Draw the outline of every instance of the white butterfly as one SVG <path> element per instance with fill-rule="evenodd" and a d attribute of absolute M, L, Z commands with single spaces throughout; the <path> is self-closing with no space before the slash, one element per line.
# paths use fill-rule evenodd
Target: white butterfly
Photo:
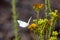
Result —
<path fill-rule="evenodd" d="M 17 21 L 19 24 L 19 26 L 24 28 L 28 26 L 32 17 L 30 17 L 28 21 L 29 22 L 20 21 L 22 20 L 17 20 Z"/>

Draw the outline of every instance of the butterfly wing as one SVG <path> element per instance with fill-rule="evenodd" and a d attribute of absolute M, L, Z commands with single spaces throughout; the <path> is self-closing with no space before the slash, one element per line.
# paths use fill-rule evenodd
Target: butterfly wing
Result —
<path fill-rule="evenodd" d="M 29 24 L 23 21 L 19 20 L 16 21 L 19 23 L 19 26 L 24 28 L 28 26 Z"/>

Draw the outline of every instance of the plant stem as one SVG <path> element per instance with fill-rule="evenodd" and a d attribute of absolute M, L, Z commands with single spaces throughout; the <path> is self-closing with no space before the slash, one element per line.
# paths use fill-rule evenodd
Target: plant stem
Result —
<path fill-rule="evenodd" d="M 34 40 L 36 40 L 36 34 L 34 29 Z"/>
<path fill-rule="evenodd" d="M 48 6 L 47 7 L 48 3 L 47 5 L 48 0 L 45 0 L 45 18 L 47 18 L 47 14 Z"/>
<path fill-rule="evenodd" d="M 48 11 L 51 12 L 51 9 L 50 0 L 45 0 L 45 16 L 47 19 L 48 13 Z M 52 30 L 51 26 L 52 28 L 52 22 L 50 28 L 49 33 L 49 37 L 48 34 L 48 29 L 46 29 L 46 36 L 46 40 L 49 40 L 47 38 L 49 38 L 51 34 L 51 28 Z"/>
<path fill-rule="evenodd" d="M 48 14 L 48 0 L 45 0 L 45 18 L 47 18 Z M 46 35 L 45 39 L 47 40 L 48 36 L 48 29 L 46 29 L 46 34 L 44 35 Z"/>
<path fill-rule="evenodd" d="M 49 29 L 48 31 L 48 26 L 46 26 L 46 31 L 45 40 L 48 40 L 48 33 Z M 47 23 L 47 25 L 48 25 L 48 24 Z"/>
<path fill-rule="evenodd" d="M 37 15 L 36 16 L 37 22 L 36 23 L 38 28 L 39 26 L 38 27 L 39 16 L 40 10 L 36 10 Z M 34 39 L 35 40 L 36 40 L 36 38 L 34 36 Z M 35 32 L 34 31 L 34 35 L 35 36 Z M 36 31 L 38 30 L 34 30 Z"/>
<path fill-rule="evenodd" d="M 52 17 L 51 21 L 49 31 L 48 37 L 49 39 L 52 31 L 53 25 L 53 21 L 54 19 Z"/>
<path fill-rule="evenodd" d="M 12 0 L 12 6 L 13 18 L 13 22 L 14 30 L 15 40 L 18 40 L 18 30 L 17 19 L 16 7 L 15 4 L 16 6 L 16 0 Z"/>
<path fill-rule="evenodd" d="M 40 32 L 39 39 L 40 40 L 44 40 L 43 35 L 44 34 Z"/>
<path fill-rule="evenodd" d="M 37 18 L 36 16 L 37 20 L 37 24 L 38 26 L 39 15 L 40 12 L 39 11 L 35 11 L 37 12 Z"/>
<path fill-rule="evenodd" d="M 49 4 L 51 4 L 50 1 L 51 0 L 48 0 L 48 8 L 50 13 L 51 11 L 51 5 Z"/>

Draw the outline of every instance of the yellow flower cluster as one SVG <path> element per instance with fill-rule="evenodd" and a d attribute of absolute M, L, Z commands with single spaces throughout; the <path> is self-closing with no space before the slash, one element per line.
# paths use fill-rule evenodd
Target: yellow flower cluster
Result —
<path fill-rule="evenodd" d="M 57 38 L 56 37 L 52 37 L 48 40 L 57 40 Z"/>
<path fill-rule="evenodd" d="M 44 8 L 44 4 L 34 4 L 33 7 L 33 9 L 43 9 Z"/>
<path fill-rule="evenodd" d="M 57 13 L 59 11 L 55 10 L 55 12 L 51 12 L 49 13 L 51 17 L 52 17 L 56 18 L 58 16 Z"/>
<path fill-rule="evenodd" d="M 41 24 L 47 23 L 45 22 L 48 22 L 48 19 L 39 19 L 38 22 L 39 26 Z M 36 23 L 38 21 L 36 19 L 32 21 Z"/>
<path fill-rule="evenodd" d="M 38 22 L 38 24 L 44 24 L 49 21 L 48 20 L 48 19 L 40 19 Z"/>
<path fill-rule="evenodd" d="M 37 24 L 33 23 L 30 25 L 29 25 L 28 29 L 35 28 L 37 27 Z"/>
<path fill-rule="evenodd" d="M 58 34 L 58 32 L 57 31 L 54 31 L 53 30 L 52 35 L 57 36 Z"/>

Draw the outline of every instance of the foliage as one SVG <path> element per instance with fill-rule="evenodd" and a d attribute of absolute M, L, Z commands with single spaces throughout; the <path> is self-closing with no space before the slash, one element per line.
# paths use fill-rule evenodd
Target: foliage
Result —
<path fill-rule="evenodd" d="M 17 25 L 18 27 L 17 22 L 17 18 L 16 7 L 16 0 L 12 0 L 12 9 L 13 17 L 13 21 L 14 33 L 15 39 L 13 40 L 19 40 L 18 32 L 18 28 Z"/>
<path fill-rule="evenodd" d="M 58 15 L 57 16 L 58 11 L 56 10 L 53 12 L 50 7 L 50 0 L 45 0 L 45 18 L 44 19 L 40 18 L 39 19 L 39 14 L 42 9 L 44 8 L 44 4 L 41 4 L 37 3 L 39 4 L 35 4 L 34 3 L 33 8 L 37 14 L 36 17 L 36 19 L 32 21 L 35 23 L 33 23 L 30 25 L 29 25 L 28 29 L 29 29 L 34 32 L 34 36 L 37 35 L 38 35 L 39 39 L 40 40 L 57 40 L 57 38 L 58 32 L 56 31 L 54 31 L 55 25 Z M 16 0 L 12 0 L 12 8 L 13 16 L 14 28 L 15 40 L 19 40 L 18 32 L 18 28 L 17 25 L 18 27 L 17 23 L 17 19 L 16 6 L 15 7 Z M 50 18 L 48 20 L 48 15 Z M 35 37 L 34 38 L 34 40 L 36 40 Z M 49 13 L 48 11 L 49 9 Z M 47 4 L 47 5 L 46 6 L 46 4 Z M 52 36 L 51 37 L 51 35 L 52 35 Z"/>
<path fill-rule="evenodd" d="M 57 13 L 58 13 L 58 10 L 53 11 L 49 8 L 50 4 L 48 5 L 48 7 L 50 11 L 48 12 L 48 14 L 46 14 L 47 12 L 45 12 L 45 16 L 46 16 L 43 20 L 42 18 L 39 18 L 39 14 L 41 9 L 42 10 L 43 6 L 41 6 L 42 4 L 36 4 L 36 5 L 33 5 L 33 8 L 37 14 L 36 19 L 32 21 L 35 23 L 36 26 L 34 27 L 32 26 L 31 25 L 34 25 L 32 24 L 29 26 L 30 27 L 30 30 L 32 28 L 32 30 L 31 31 L 33 31 L 35 35 L 38 35 L 39 38 L 39 40 L 57 40 L 57 36 L 58 34 L 57 31 L 53 31 L 55 27 L 56 21 L 58 16 Z M 51 35 L 56 35 L 56 36 L 51 36 Z M 47 16 L 49 16 L 49 20 Z M 34 40 L 37 40 L 34 38 Z M 46 15 L 48 15 L 46 16 Z M 52 33 L 52 32 L 54 32 Z M 48 1 L 49 2 L 49 1 Z M 40 6 L 41 6 L 41 7 Z M 45 11 L 46 11 L 46 10 Z M 30 27 L 31 26 L 31 27 Z M 32 28 L 33 27 L 33 28 Z"/>

